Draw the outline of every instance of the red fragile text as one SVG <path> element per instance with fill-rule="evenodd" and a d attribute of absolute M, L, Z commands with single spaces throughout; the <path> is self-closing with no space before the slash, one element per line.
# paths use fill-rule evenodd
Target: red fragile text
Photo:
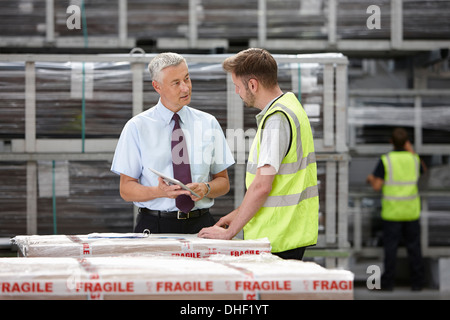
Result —
<path fill-rule="evenodd" d="M 292 291 L 291 285 L 291 281 L 235 281 L 235 290 L 237 291 L 241 290 L 248 291 Z"/>
<path fill-rule="evenodd" d="M 53 293 L 53 282 L 21 282 L 23 283 L 17 282 L 0 282 L 1 293 Z"/>
<path fill-rule="evenodd" d="M 325 290 L 329 291 L 338 290 L 336 291 L 343 290 L 352 290 L 352 281 L 342 280 L 344 281 L 326 280 L 317 280 L 313 281 L 313 289 L 316 290 Z"/>
<path fill-rule="evenodd" d="M 110 282 L 77 282 L 75 285 L 75 290 L 78 292 L 82 292 L 89 293 L 93 292 L 114 293 L 122 293 L 120 292 L 133 293 L 134 291 L 134 282 Z"/>
<path fill-rule="evenodd" d="M 176 256 L 186 257 L 195 258 L 201 258 L 200 252 L 189 252 L 185 253 L 174 253 L 171 255 Z"/>
<path fill-rule="evenodd" d="M 248 250 L 242 251 L 234 250 L 230 252 L 231 257 L 232 256 L 240 256 L 245 254 L 256 255 L 261 254 L 263 252 L 268 252 L 270 251 L 253 250 Z"/>
<path fill-rule="evenodd" d="M 83 252 L 82 250 L 83 255 L 89 255 L 91 254 L 91 250 L 89 244 L 87 243 L 83 243 Z"/>
<path fill-rule="evenodd" d="M 213 281 L 199 282 L 194 281 L 180 282 L 169 282 L 161 281 L 156 283 L 156 291 L 159 292 L 213 292 Z"/>

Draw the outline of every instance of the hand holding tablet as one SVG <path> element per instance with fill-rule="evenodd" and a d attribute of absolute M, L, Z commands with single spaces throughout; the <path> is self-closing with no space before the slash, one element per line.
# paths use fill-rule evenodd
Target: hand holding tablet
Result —
<path fill-rule="evenodd" d="M 169 185 L 174 184 L 179 186 L 185 190 L 189 191 L 190 193 L 198 198 L 200 198 L 200 196 L 191 189 L 189 188 L 184 184 L 178 180 L 167 176 L 162 173 L 151 168 L 149 168 L 151 171 L 160 177 Z"/>

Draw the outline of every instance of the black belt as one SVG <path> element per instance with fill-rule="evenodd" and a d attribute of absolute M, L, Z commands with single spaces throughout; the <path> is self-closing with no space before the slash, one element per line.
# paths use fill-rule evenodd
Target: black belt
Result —
<path fill-rule="evenodd" d="M 181 220 L 199 217 L 203 215 L 204 214 L 209 213 L 209 209 L 208 208 L 204 209 L 199 209 L 186 213 L 179 211 L 164 211 L 152 210 L 145 208 L 139 208 L 139 213 L 152 215 L 153 216 L 165 218 L 173 218 Z"/>

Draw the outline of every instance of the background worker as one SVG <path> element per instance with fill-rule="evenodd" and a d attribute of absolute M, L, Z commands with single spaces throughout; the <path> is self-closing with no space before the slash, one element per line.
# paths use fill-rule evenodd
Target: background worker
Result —
<path fill-rule="evenodd" d="M 246 177 L 247 190 L 242 203 L 238 208 L 219 220 L 215 226 L 201 230 L 198 236 L 208 238 L 231 239 L 243 228 L 244 232 L 244 239 L 268 238 L 271 244 L 273 253 L 287 259 L 302 259 L 306 247 L 316 244 L 318 233 L 318 201 L 317 172 L 312 132 L 308 118 L 299 101 L 293 93 L 282 93 L 277 80 L 278 70 L 277 63 L 270 53 L 262 49 L 248 49 L 226 59 L 223 64 L 224 69 L 231 74 L 237 93 L 247 107 L 254 107 L 261 110 L 257 117 L 258 130 L 249 154 Z"/>
<path fill-rule="evenodd" d="M 188 106 L 191 100 L 192 86 L 187 64 L 183 57 L 175 53 L 163 53 L 158 55 L 150 62 L 149 67 L 153 88 L 161 95 L 157 105 L 130 119 L 123 129 L 116 148 L 111 170 L 120 175 L 120 194 L 125 201 L 132 201 L 140 208 L 134 232 L 141 232 L 148 228 L 151 233 L 197 233 L 202 227 L 214 225 L 214 221 L 208 209 L 214 204 L 214 199 L 229 192 L 229 181 L 227 169 L 234 161 L 218 121 L 211 115 Z M 177 185 L 167 185 L 163 180 L 150 170 L 150 168 L 181 181 L 195 192 L 199 198 Z"/>
<path fill-rule="evenodd" d="M 403 236 L 407 251 L 411 273 L 412 290 L 421 290 L 424 283 L 424 273 L 420 242 L 420 225 L 419 220 L 421 208 L 420 198 L 417 185 L 420 174 L 427 169 L 413 149 L 405 129 L 397 128 L 392 133 L 391 142 L 394 146 L 394 150 L 382 156 L 374 172 L 367 177 L 367 181 L 375 191 L 382 190 L 382 208 L 381 215 L 383 222 L 384 269 L 381 281 L 381 290 L 392 290 L 394 286 L 397 249 Z"/>

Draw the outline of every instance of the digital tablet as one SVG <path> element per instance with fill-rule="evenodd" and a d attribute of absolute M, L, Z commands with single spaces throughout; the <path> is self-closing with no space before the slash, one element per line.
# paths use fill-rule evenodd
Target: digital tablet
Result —
<path fill-rule="evenodd" d="M 191 189 L 189 188 L 184 184 L 178 180 L 167 176 L 162 173 L 151 168 L 149 168 L 152 172 L 161 177 L 168 185 L 172 185 L 174 184 L 178 185 L 185 190 L 189 191 L 190 193 L 199 198 L 201 197 Z"/>

